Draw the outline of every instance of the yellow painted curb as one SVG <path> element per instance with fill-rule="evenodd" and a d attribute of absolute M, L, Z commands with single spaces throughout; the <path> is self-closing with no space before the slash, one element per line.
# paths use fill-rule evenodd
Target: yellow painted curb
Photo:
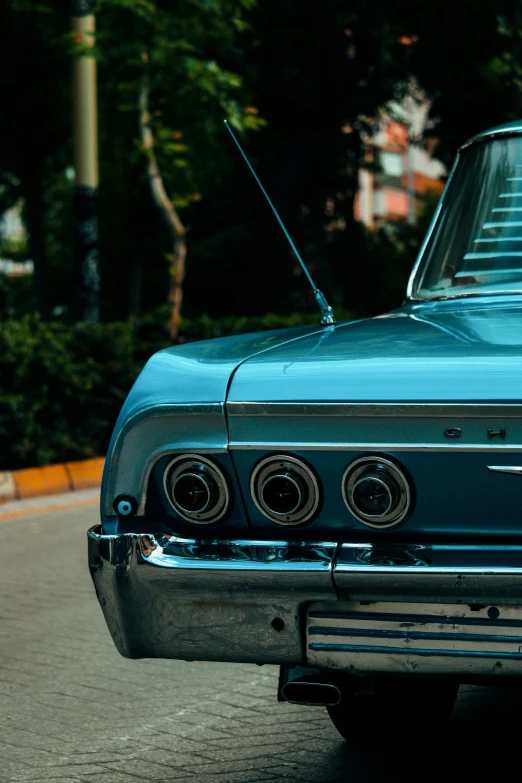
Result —
<path fill-rule="evenodd" d="M 101 485 L 102 476 L 105 458 L 96 458 L 77 462 L 72 462 L 66 463 L 66 468 L 69 474 L 71 484 L 73 490 L 80 490 L 95 487 Z"/>
<path fill-rule="evenodd" d="M 10 500 L 27 498 L 61 493 L 92 488 L 100 486 L 105 458 L 96 458 L 87 460 L 20 470 L 16 471 L 0 472 L 0 503 Z"/>
<path fill-rule="evenodd" d="M 54 465 L 43 467 L 26 469 L 12 472 L 16 488 L 16 496 L 21 499 L 44 495 L 61 493 L 69 491 L 71 487 L 68 473 L 64 465 Z"/>

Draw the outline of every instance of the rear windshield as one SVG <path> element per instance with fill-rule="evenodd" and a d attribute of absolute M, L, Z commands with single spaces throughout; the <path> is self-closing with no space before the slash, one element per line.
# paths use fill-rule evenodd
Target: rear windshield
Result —
<path fill-rule="evenodd" d="M 412 294 L 415 299 L 430 299 L 458 295 L 522 292 L 522 136 L 479 143 L 464 151 L 452 179 L 439 217 L 425 252 Z"/>

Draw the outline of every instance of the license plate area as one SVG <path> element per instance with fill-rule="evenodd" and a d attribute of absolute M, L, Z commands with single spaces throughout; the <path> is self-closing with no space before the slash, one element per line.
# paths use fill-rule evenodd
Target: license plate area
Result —
<path fill-rule="evenodd" d="M 384 672 L 399 673 L 431 673 L 497 675 L 522 674 L 522 606 L 460 605 L 447 604 L 384 602 L 346 602 L 313 603 L 308 607 L 306 622 L 306 650 L 308 664 L 313 667 L 344 669 L 356 673 Z"/>

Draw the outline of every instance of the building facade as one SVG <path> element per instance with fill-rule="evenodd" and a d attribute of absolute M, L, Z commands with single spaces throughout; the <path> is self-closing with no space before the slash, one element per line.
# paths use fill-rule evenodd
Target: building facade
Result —
<path fill-rule="evenodd" d="M 377 132 L 367 141 L 366 164 L 359 170 L 359 188 L 355 201 L 355 216 L 369 229 L 378 228 L 383 222 L 415 222 L 416 214 L 428 192 L 440 194 L 444 185 L 443 178 L 446 173 L 445 166 L 433 156 L 434 144 L 426 146 L 421 143 L 426 125 L 428 104 L 409 100 L 402 104 L 395 104 L 389 109 L 380 112 Z"/>

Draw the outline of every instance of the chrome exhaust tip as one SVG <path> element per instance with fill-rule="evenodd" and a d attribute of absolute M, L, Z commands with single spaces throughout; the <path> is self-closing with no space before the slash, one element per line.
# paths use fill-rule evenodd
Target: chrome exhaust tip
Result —
<path fill-rule="evenodd" d="M 281 696 L 284 701 L 294 704 L 314 706 L 337 706 L 341 701 L 341 692 L 336 686 L 327 683 L 292 680 L 284 684 L 281 689 Z"/>

